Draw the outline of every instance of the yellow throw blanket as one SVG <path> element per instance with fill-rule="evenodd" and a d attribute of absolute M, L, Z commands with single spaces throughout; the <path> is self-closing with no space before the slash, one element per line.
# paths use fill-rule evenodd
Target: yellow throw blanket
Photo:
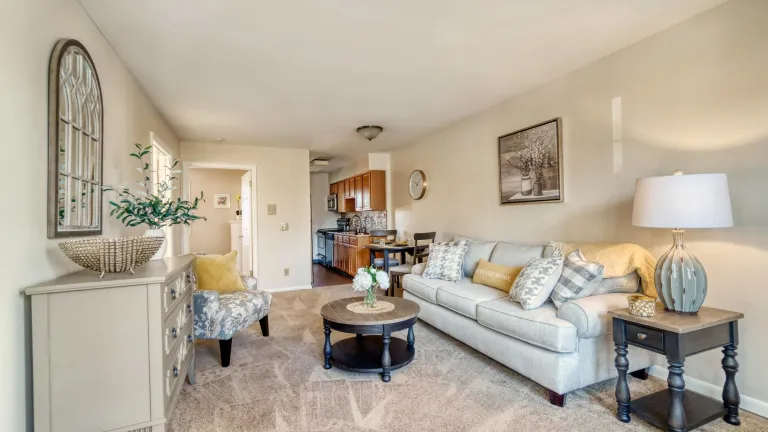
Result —
<path fill-rule="evenodd" d="M 644 294 L 651 297 L 658 298 L 655 286 L 654 276 L 656 263 L 656 259 L 644 247 L 630 243 L 608 243 L 598 244 L 551 242 L 554 252 L 554 256 L 561 256 L 566 257 L 575 250 L 580 249 L 584 256 L 588 261 L 600 263 L 604 266 L 604 278 L 623 277 L 636 271 L 640 277 Z"/>

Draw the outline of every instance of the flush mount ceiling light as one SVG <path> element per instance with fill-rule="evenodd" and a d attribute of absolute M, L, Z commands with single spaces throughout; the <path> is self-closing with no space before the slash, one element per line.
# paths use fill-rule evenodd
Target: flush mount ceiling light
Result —
<path fill-rule="evenodd" d="M 370 125 L 365 126 L 357 127 L 357 133 L 369 141 L 371 141 L 377 137 L 383 130 L 382 126 Z"/>

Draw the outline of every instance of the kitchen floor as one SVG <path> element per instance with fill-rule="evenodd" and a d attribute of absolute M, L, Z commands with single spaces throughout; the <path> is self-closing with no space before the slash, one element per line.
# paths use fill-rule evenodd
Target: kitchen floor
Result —
<path fill-rule="evenodd" d="M 347 284 L 352 282 L 351 278 L 337 271 L 326 268 L 319 264 L 312 264 L 314 280 L 312 286 L 314 288 Z"/>

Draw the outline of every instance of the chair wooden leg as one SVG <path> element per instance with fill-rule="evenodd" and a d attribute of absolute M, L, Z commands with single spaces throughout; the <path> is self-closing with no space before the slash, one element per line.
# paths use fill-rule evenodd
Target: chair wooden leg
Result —
<path fill-rule="evenodd" d="M 630 373 L 630 375 L 636 378 L 641 380 L 645 380 L 648 378 L 649 374 L 649 368 L 645 368 L 645 369 L 638 370 Z"/>
<path fill-rule="evenodd" d="M 222 367 L 228 367 L 230 364 L 231 353 L 232 343 L 232 339 L 227 340 L 219 340 L 219 343 L 222 363 Z"/>
<path fill-rule="evenodd" d="M 261 329 L 261 331 L 264 337 L 268 337 L 269 335 L 269 328 L 268 315 L 260 319 L 259 322 Z"/>
<path fill-rule="evenodd" d="M 548 390 L 549 396 L 549 400 L 551 404 L 560 407 L 564 407 L 566 398 L 566 394 L 559 394 L 551 390 Z"/>

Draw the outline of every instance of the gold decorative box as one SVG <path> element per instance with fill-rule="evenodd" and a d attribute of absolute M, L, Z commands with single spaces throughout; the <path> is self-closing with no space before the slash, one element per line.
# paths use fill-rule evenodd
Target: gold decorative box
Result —
<path fill-rule="evenodd" d="M 629 312 L 634 315 L 644 317 L 651 317 L 655 316 L 656 304 L 656 299 L 654 298 L 643 295 L 635 295 L 628 297 L 628 304 Z"/>

